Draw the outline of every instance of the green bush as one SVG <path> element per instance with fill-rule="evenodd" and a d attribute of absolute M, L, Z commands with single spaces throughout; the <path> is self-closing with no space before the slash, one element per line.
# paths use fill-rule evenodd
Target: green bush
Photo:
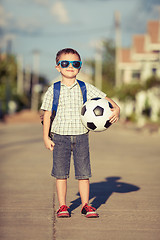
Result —
<path fill-rule="evenodd" d="M 160 78 L 157 78 L 156 76 L 152 76 L 146 80 L 144 84 L 144 88 L 147 90 L 153 87 L 155 87 L 159 86 L 160 88 Z"/>
<path fill-rule="evenodd" d="M 124 102 L 130 100 L 135 100 L 136 95 L 139 91 L 143 90 L 143 86 L 139 83 L 133 83 L 129 84 L 124 84 L 120 86 L 120 87 L 116 89 L 115 93 L 117 97 L 119 100 Z"/>

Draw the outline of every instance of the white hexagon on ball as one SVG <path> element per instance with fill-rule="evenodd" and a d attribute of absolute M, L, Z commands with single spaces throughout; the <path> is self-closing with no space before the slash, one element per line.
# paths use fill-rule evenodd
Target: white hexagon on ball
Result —
<path fill-rule="evenodd" d="M 104 131 L 108 129 L 111 125 L 111 124 L 109 121 L 109 119 L 112 114 L 111 108 L 113 108 L 110 102 L 103 98 L 94 98 L 89 100 L 82 106 L 81 113 L 81 120 L 84 126 L 89 130 L 96 132 Z"/>

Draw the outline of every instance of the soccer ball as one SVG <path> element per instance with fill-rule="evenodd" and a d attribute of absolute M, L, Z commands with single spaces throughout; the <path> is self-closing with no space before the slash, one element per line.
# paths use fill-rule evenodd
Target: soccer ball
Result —
<path fill-rule="evenodd" d="M 98 98 L 94 98 L 90 100 L 89 100 L 82 106 L 81 113 L 81 120 L 83 124 L 87 129 L 92 131 L 97 132 L 103 131 L 107 129 L 111 126 L 111 123 L 109 122 L 109 118 L 112 114 L 111 108 L 113 108 L 113 107 L 110 102 L 109 103 L 106 99 Z"/>

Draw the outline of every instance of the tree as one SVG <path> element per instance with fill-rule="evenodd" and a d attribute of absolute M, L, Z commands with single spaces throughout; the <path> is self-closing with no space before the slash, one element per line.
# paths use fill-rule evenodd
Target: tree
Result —
<path fill-rule="evenodd" d="M 107 41 L 103 41 L 104 50 L 103 53 L 103 73 L 102 71 L 103 77 L 103 81 L 106 82 L 110 83 L 113 87 L 115 83 L 115 48 L 114 41 L 112 40 L 105 40 Z"/>
<path fill-rule="evenodd" d="M 113 88 L 115 84 L 115 47 L 114 40 L 104 40 L 102 43 L 102 79 L 103 83 L 102 90 L 108 92 L 108 90 L 109 90 L 111 94 L 109 95 L 113 95 Z M 92 60 L 90 59 L 85 62 L 92 70 L 93 79 L 94 79 L 95 73 L 95 61 L 93 58 Z"/>
<path fill-rule="evenodd" d="M 17 65 L 15 57 L 12 55 L 1 54 L 0 57 L 0 99 L 2 107 L 2 111 L 7 112 L 8 110 L 8 103 L 16 90 L 16 81 L 17 69 Z"/>

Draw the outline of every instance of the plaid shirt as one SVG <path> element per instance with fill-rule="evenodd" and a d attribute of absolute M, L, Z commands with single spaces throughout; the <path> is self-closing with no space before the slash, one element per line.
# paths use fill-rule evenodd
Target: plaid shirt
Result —
<path fill-rule="evenodd" d="M 77 84 L 77 80 L 73 85 L 69 87 L 61 83 L 61 87 L 59 101 L 58 107 L 55 119 L 54 120 L 52 125 L 51 132 L 62 135 L 78 135 L 87 133 L 88 131 L 84 126 L 81 121 L 80 115 L 83 102 L 82 93 L 78 83 Z M 48 89 L 44 96 L 43 102 L 41 108 L 43 110 L 52 111 L 53 93 L 53 85 L 48 88 Z M 84 83 L 86 84 L 87 92 L 87 100 L 88 100 L 95 97 L 105 98 L 106 94 L 101 91 L 92 85 L 88 83 Z"/>

